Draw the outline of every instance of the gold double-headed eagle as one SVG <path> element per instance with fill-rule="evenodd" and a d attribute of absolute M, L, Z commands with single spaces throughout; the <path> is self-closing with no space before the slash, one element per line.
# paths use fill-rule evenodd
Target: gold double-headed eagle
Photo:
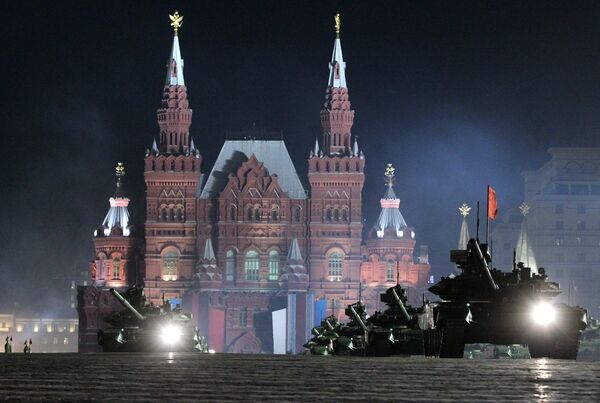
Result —
<path fill-rule="evenodd" d="M 471 209 L 466 203 L 464 203 L 458 208 L 460 212 L 460 214 L 464 217 L 466 217 Z"/>
<path fill-rule="evenodd" d="M 335 26 L 335 31 L 337 35 L 339 35 L 341 27 L 341 18 L 339 13 L 338 13 L 334 16 Z"/>
<path fill-rule="evenodd" d="M 125 170 L 124 163 L 120 162 L 118 162 L 116 168 L 115 167 L 116 175 L 116 176 L 120 177 L 125 175 Z"/>
<path fill-rule="evenodd" d="M 386 180 L 385 179 L 386 184 L 390 185 L 392 184 L 395 173 L 395 169 L 391 163 L 388 163 L 385 170 L 385 174 Z"/>
<path fill-rule="evenodd" d="M 175 35 L 177 35 L 178 30 L 181 26 L 182 24 L 183 16 L 179 15 L 177 9 L 173 15 L 169 15 L 169 17 L 171 21 L 170 25 L 174 28 Z"/>
<path fill-rule="evenodd" d="M 529 213 L 531 207 L 525 202 L 523 202 L 519 207 L 519 209 L 521 212 L 523 216 L 527 216 Z"/>

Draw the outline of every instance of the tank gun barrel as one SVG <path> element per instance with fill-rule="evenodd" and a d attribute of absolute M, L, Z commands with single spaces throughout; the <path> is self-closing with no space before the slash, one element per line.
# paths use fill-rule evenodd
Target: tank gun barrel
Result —
<path fill-rule="evenodd" d="M 394 299 L 395 300 L 397 305 L 401 312 L 401 313 L 405 320 L 411 320 L 412 318 L 411 316 L 406 309 L 402 301 L 394 288 L 391 288 L 391 292 Z"/>
<path fill-rule="evenodd" d="M 352 305 L 350 305 L 349 308 L 351 313 L 353 317 L 359 324 L 366 333 L 367 329 L 367 328 L 365 324 L 360 317 Z"/>
<path fill-rule="evenodd" d="M 111 288 L 110 291 L 124 307 L 140 320 L 144 320 L 146 318 L 134 308 L 120 293 L 113 288 Z"/>
<path fill-rule="evenodd" d="M 490 286 L 493 290 L 498 290 L 499 288 L 494 281 L 485 259 L 483 255 L 478 242 L 474 241 L 475 249 L 481 262 L 481 265 Z"/>

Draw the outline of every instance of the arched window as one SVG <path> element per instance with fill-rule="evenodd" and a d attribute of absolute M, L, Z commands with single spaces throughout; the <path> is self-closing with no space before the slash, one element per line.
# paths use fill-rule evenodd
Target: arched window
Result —
<path fill-rule="evenodd" d="M 279 207 L 275 205 L 271 207 L 271 220 L 274 221 L 278 221 L 279 219 Z"/>
<path fill-rule="evenodd" d="M 341 215 L 342 217 L 342 221 L 347 222 L 348 220 L 348 210 L 346 209 L 342 209 Z"/>
<path fill-rule="evenodd" d="M 339 216 L 339 210 L 336 208 L 334 211 L 334 221 L 338 222 L 340 217 Z"/>
<path fill-rule="evenodd" d="M 229 220 L 231 221 L 235 221 L 236 219 L 236 210 L 235 206 L 231 205 L 229 209 Z"/>
<path fill-rule="evenodd" d="M 334 252 L 329 255 L 328 262 L 328 275 L 330 281 L 340 281 L 342 276 L 342 269 L 343 255 L 338 252 Z"/>
<path fill-rule="evenodd" d="M 326 211 L 326 221 L 331 222 L 332 220 L 332 209 L 328 207 Z"/>
<path fill-rule="evenodd" d="M 226 254 L 226 280 L 228 281 L 232 281 L 234 280 L 235 272 L 235 251 L 231 250 L 229 250 Z"/>
<path fill-rule="evenodd" d="M 340 166 L 339 162 L 336 162 L 335 165 L 335 172 L 339 172 L 340 168 Z"/>
<path fill-rule="evenodd" d="M 163 276 L 165 276 L 169 279 L 175 279 L 177 275 L 177 268 L 178 256 L 176 252 L 166 252 L 163 256 L 162 260 L 163 266 Z"/>
<path fill-rule="evenodd" d="M 184 221 L 183 214 L 183 210 L 182 208 L 178 208 L 177 211 L 177 220 L 178 222 L 182 222 Z"/>
<path fill-rule="evenodd" d="M 239 326 L 242 327 L 247 327 L 247 308 L 243 308 L 240 310 L 239 317 Z"/>
<path fill-rule="evenodd" d="M 269 275 L 268 279 L 271 281 L 277 281 L 279 277 L 279 254 L 277 251 L 273 250 L 269 253 Z"/>
<path fill-rule="evenodd" d="M 251 221 L 253 217 L 253 210 L 251 206 L 248 206 L 246 212 L 246 217 L 248 221 Z"/>
<path fill-rule="evenodd" d="M 260 221 L 261 219 L 260 208 L 259 206 L 255 206 L 254 213 L 254 220 L 256 221 Z"/>
<path fill-rule="evenodd" d="M 161 210 L 161 220 L 163 221 L 167 221 L 167 212 L 166 208 L 163 207 Z"/>
<path fill-rule="evenodd" d="M 259 280 L 259 254 L 255 251 L 251 250 L 246 253 L 245 258 L 245 280 Z"/>
<path fill-rule="evenodd" d="M 389 281 L 394 281 L 395 273 L 395 262 L 391 260 L 390 259 L 387 263 L 387 275 L 386 280 Z"/>
<path fill-rule="evenodd" d="M 173 159 L 171 162 L 171 168 L 169 169 L 174 170 L 175 170 L 175 162 Z"/>
<path fill-rule="evenodd" d="M 120 278 L 120 259 L 119 257 L 115 257 L 113 260 L 113 280 L 121 279 Z"/>
<path fill-rule="evenodd" d="M 174 221 L 174 210 L 175 209 L 171 208 L 169 210 L 169 221 Z"/>

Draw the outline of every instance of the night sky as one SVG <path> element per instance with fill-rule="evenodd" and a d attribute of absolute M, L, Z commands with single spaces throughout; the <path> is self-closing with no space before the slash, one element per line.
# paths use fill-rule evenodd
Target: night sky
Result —
<path fill-rule="evenodd" d="M 225 138 L 225 132 L 255 126 L 282 131 L 299 175 L 306 175 L 306 156 L 320 133 L 319 114 L 323 102 L 334 38 L 333 14 L 342 14 L 342 41 L 350 99 L 356 114 L 353 130 L 367 158 L 367 179 L 363 197 L 365 225 L 373 225 L 384 189 L 383 172 L 386 161 L 397 167 L 396 190 L 406 222 L 416 228 L 418 243 L 429 245 L 434 275 L 449 273 L 449 249 L 456 247 L 460 225 L 459 204 L 484 202 L 487 183 L 497 190 L 501 213 L 523 201 L 522 171 L 536 169 L 549 158 L 545 149 L 554 146 L 600 147 L 600 2 L 437 1 L 242 1 L 182 2 L 11 2 L 3 5 L 2 40 L 1 130 L 3 209 L 0 232 L 0 312 L 10 308 L 12 301 L 42 295 L 40 289 L 93 257 L 92 231 L 102 222 L 114 189 L 116 161 L 124 161 L 128 172 L 125 180 L 135 222 L 143 224 L 143 156 L 157 134 L 156 110 L 160 103 L 172 37 L 168 14 L 176 9 L 185 17 L 180 36 L 188 93 L 194 114 L 191 134 L 205 159 L 203 171 L 208 172 Z"/>

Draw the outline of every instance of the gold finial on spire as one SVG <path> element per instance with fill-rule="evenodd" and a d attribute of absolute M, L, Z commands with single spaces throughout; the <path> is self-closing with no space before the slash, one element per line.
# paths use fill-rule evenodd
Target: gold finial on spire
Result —
<path fill-rule="evenodd" d="M 463 203 L 458 209 L 463 217 L 466 217 L 469 213 L 471 209 L 466 203 Z"/>
<path fill-rule="evenodd" d="M 385 170 L 386 182 L 389 186 L 391 186 L 393 182 L 393 180 L 395 173 L 395 169 L 391 163 L 388 163 Z"/>
<path fill-rule="evenodd" d="M 125 175 L 125 168 L 123 163 L 122 162 L 118 162 L 116 168 L 115 167 L 116 175 L 119 178 Z"/>
<path fill-rule="evenodd" d="M 341 18 L 339 13 L 337 13 L 334 17 L 335 24 L 335 28 L 336 36 L 339 37 L 339 35 L 341 27 Z"/>
<path fill-rule="evenodd" d="M 177 9 L 173 15 L 169 15 L 169 17 L 171 21 L 170 26 L 174 27 L 174 32 L 176 36 L 178 32 L 178 30 L 182 24 L 183 16 L 179 15 Z"/>
<path fill-rule="evenodd" d="M 523 216 L 527 216 L 529 213 L 531 207 L 525 202 L 523 202 L 519 207 L 519 209 L 521 212 Z"/>

